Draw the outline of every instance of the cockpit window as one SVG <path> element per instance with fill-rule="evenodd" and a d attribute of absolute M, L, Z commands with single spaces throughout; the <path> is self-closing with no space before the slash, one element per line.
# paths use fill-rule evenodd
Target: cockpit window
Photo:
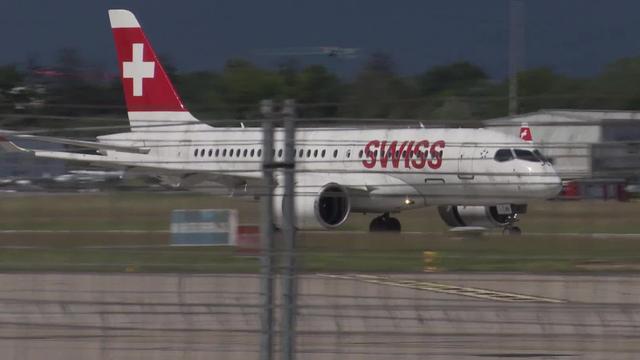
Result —
<path fill-rule="evenodd" d="M 551 159 L 542 154 L 538 149 L 534 149 L 536 150 L 533 150 L 534 155 L 538 157 L 543 163 L 547 163 L 551 164 L 552 163 Z"/>
<path fill-rule="evenodd" d="M 497 150 L 494 156 L 494 160 L 498 162 L 505 162 L 514 159 L 514 156 L 511 150 L 512 149 L 501 149 Z"/>
<path fill-rule="evenodd" d="M 535 155 L 532 151 L 523 149 L 514 149 L 515 155 L 516 153 L 516 158 L 522 160 L 532 162 L 542 162 L 542 160 Z"/>

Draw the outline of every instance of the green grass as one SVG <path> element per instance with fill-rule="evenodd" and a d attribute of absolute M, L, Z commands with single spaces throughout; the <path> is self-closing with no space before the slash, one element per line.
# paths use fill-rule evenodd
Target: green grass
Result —
<path fill-rule="evenodd" d="M 588 236 L 555 236 L 552 232 L 564 232 L 580 234 L 601 233 L 640 233 L 640 207 L 637 202 L 534 202 L 520 223 L 525 233 L 549 233 L 542 236 L 505 237 L 496 232 L 477 238 L 463 238 L 448 234 L 434 207 L 399 214 L 405 234 L 373 234 L 348 230 L 365 230 L 372 215 L 354 214 L 341 232 L 300 232 L 298 238 L 298 263 L 302 271 L 311 272 L 407 272 L 422 271 L 424 266 L 423 251 L 437 252 L 434 263 L 441 271 L 600 271 L 604 270 L 635 271 L 640 268 L 640 238 L 596 238 Z M 259 223 L 259 203 L 190 193 L 162 194 L 114 193 L 110 194 L 35 195 L 3 195 L 0 199 L 0 230 L 40 230 L 36 233 L 0 233 L 0 271 L 165 271 L 214 272 L 257 272 L 260 265 L 256 257 L 240 256 L 231 248 L 184 248 L 168 247 L 170 210 L 181 208 L 237 208 L 241 223 Z M 143 230 L 139 233 L 91 233 L 95 230 Z M 47 232 L 47 230 L 71 230 L 71 233 Z"/>

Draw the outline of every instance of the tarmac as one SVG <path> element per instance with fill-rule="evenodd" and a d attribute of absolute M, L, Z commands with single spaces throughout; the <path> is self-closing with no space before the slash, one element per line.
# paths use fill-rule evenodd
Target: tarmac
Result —
<path fill-rule="evenodd" d="M 640 357 L 640 278 L 634 274 L 570 275 L 541 275 L 506 273 L 422 273 L 418 274 L 304 274 L 299 278 L 297 359 L 566 359 L 635 359 Z M 226 274 L 170 274 L 4 273 L 0 278 L 0 359 L 257 359 L 259 351 L 260 312 L 259 279 L 256 275 Z"/>

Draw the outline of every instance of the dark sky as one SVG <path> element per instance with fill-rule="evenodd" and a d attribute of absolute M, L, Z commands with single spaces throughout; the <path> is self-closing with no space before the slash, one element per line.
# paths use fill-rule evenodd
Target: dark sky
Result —
<path fill-rule="evenodd" d="M 417 73 L 434 65 L 460 60 L 468 60 L 480 65 L 494 78 L 505 77 L 507 70 L 508 0 L 314 0 L 273 0 L 201 0 L 179 1 L 173 0 L 115 1 L 62 0 L 53 2 L 37 0 L 3 1 L 0 5 L 0 31 L 2 42 L 0 64 L 25 61 L 28 54 L 37 54 L 42 62 L 49 62 L 61 47 L 77 48 L 87 60 L 115 70 L 115 56 L 106 12 L 108 8 L 125 8 L 134 11 L 158 53 L 168 55 L 180 70 L 219 69 L 228 58 L 240 56 L 263 65 L 271 65 L 280 61 L 277 57 L 261 55 L 258 50 L 329 45 L 361 48 L 365 54 L 378 50 L 390 52 L 401 74 Z M 621 57 L 640 55 L 640 0 L 526 0 L 524 65 L 528 67 L 547 65 L 562 73 L 583 76 L 598 72 L 606 64 Z M 366 56 L 354 60 L 332 59 L 316 56 L 299 57 L 302 63 L 324 63 L 344 75 L 352 74 Z"/>

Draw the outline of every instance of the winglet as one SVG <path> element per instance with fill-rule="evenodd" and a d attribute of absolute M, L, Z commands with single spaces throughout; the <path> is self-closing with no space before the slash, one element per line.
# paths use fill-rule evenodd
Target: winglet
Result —
<path fill-rule="evenodd" d="M 29 150 L 18 146 L 7 138 L 4 134 L 0 134 L 0 148 L 7 152 L 13 153 L 28 152 L 32 152 Z"/>

